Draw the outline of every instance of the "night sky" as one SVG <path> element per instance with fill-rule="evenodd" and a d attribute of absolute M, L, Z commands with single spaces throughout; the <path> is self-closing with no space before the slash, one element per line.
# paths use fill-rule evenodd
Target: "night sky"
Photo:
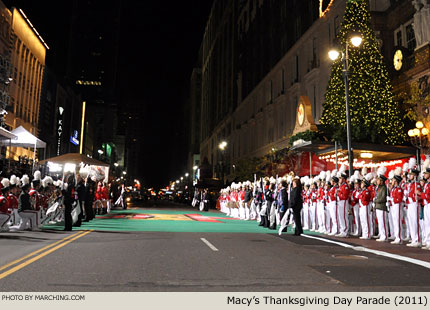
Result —
<path fill-rule="evenodd" d="M 120 65 L 120 81 L 121 107 L 137 112 L 141 120 L 136 130 L 136 134 L 141 142 L 141 155 L 140 175 L 146 185 L 160 187 L 184 174 L 186 167 L 186 151 L 187 135 L 185 131 L 184 106 L 189 94 L 189 83 L 192 69 L 197 60 L 197 55 L 213 0 L 174 1 L 122 0 L 122 11 Z M 47 57 L 47 65 L 60 75 L 65 73 L 66 51 L 69 30 L 70 10 L 73 0 L 36 1 L 20 0 L 4 0 L 3 3 L 9 8 L 13 7 L 22 8 L 32 23 L 50 47 Z"/>

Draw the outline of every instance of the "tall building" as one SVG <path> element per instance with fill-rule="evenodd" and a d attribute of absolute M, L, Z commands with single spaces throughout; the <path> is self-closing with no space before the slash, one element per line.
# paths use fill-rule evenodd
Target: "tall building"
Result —
<path fill-rule="evenodd" d="M 121 0 L 74 0 L 72 15 L 66 76 L 82 96 L 82 100 L 86 102 L 86 129 L 84 143 L 85 150 L 88 152 L 93 151 L 90 155 L 114 164 L 116 155 L 110 151 L 115 148 L 114 139 L 117 130 L 119 98 L 118 89 L 118 62 L 121 9 Z M 87 147 L 86 143 L 91 143 L 92 147 Z M 99 151 L 104 151 L 101 155 Z"/>
<path fill-rule="evenodd" d="M 7 13 L 6 9 L 2 9 L 2 14 L 11 15 L 11 23 L 10 42 L 12 46 L 10 57 L 12 68 L 12 80 L 9 91 L 10 99 L 10 106 L 5 120 L 6 128 L 13 129 L 22 126 L 36 136 L 38 136 L 38 126 L 40 102 L 42 85 L 45 67 L 45 58 L 48 47 L 37 31 L 28 19 L 23 11 L 15 8 L 13 8 L 11 13 Z M 17 160 L 19 156 L 24 156 L 33 157 L 33 152 L 23 148 L 12 148 L 11 153 L 11 157 Z"/>
<path fill-rule="evenodd" d="M 200 58 L 195 68 L 194 67 L 191 74 L 190 85 L 190 96 L 188 101 L 189 109 L 188 108 L 189 119 L 187 123 L 189 124 L 188 157 L 187 171 L 190 173 L 192 171 L 196 172 L 195 166 L 198 166 L 200 163 L 200 148 L 201 122 L 201 82 L 202 74 L 200 65 L 202 60 Z M 201 48 L 199 54 L 201 57 Z"/>
<path fill-rule="evenodd" d="M 214 137 L 215 131 L 223 120 L 234 111 L 237 105 L 237 60 L 238 56 L 237 49 L 237 25 L 238 1 L 222 0 L 216 0 L 213 4 L 206 27 L 202 43 L 202 56 L 201 77 L 202 81 L 201 96 L 201 136 L 202 142 L 200 147 L 201 151 L 201 160 L 203 161 L 205 156 L 208 157 L 209 162 L 214 162 L 217 146 L 214 142 L 224 136 L 229 136 L 231 133 L 231 124 L 224 126 L 222 130 L 217 130 L 217 137 Z"/>
<path fill-rule="evenodd" d="M 265 0 L 247 0 L 225 1 L 219 0 L 214 2 L 203 39 L 200 158 L 207 158 L 216 175 L 220 177 L 219 163 L 227 161 L 227 173 L 231 172 L 233 165 L 242 159 L 267 155 L 274 149 L 286 149 L 296 121 L 296 110 L 301 96 L 310 102 L 312 115 L 317 123 L 322 114 L 322 106 L 332 66 L 327 54 L 340 29 L 347 0 L 295 0 L 287 1 Z M 392 76 L 395 91 L 407 90 L 412 81 L 416 81 L 429 93 L 430 51 L 430 18 L 428 1 L 416 0 L 369 0 L 372 22 L 380 47 Z M 394 55 L 399 49 L 402 53 L 403 66 L 398 70 L 394 68 Z M 221 141 L 227 141 L 226 149 L 222 152 L 218 146 Z"/>

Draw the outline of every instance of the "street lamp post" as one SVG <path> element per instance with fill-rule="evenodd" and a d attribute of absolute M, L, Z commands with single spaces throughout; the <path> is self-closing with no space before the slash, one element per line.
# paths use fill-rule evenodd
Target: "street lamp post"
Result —
<path fill-rule="evenodd" d="M 343 73 L 344 82 L 345 86 L 345 99 L 346 111 L 347 133 L 347 145 L 348 153 L 349 171 L 349 175 L 352 176 L 353 172 L 353 153 L 351 143 L 351 121 L 350 117 L 349 94 L 349 56 L 348 51 L 349 43 L 347 39 L 346 44 L 345 53 L 334 50 L 329 51 L 329 58 L 334 61 L 338 58 L 340 54 L 342 55 Z M 350 37 L 351 44 L 356 47 L 360 46 L 362 42 L 362 38 L 359 34 L 355 34 Z"/>
<path fill-rule="evenodd" d="M 224 154 L 225 148 L 227 147 L 227 143 L 226 141 L 223 141 L 219 144 L 219 148 L 221 152 L 221 159 L 222 157 L 221 164 L 221 177 L 222 183 L 224 186 L 224 159 L 225 161 Z"/>
<path fill-rule="evenodd" d="M 425 127 L 423 122 L 422 121 L 418 121 L 417 123 L 416 121 L 416 128 L 408 130 L 408 135 L 410 138 L 411 144 L 417 148 L 417 166 L 420 167 L 420 164 L 421 154 L 424 148 L 428 148 L 430 145 L 429 140 L 429 136 L 430 130 L 426 127 Z"/>

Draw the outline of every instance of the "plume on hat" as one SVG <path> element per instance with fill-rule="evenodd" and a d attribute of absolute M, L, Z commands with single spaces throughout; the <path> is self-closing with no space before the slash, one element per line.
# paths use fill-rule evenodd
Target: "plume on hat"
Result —
<path fill-rule="evenodd" d="M 326 172 L 325 171 L 321 171 L 319 177 L 321 180 L 325 180 L 326 176 Z"/>
<path fill-rule="evenodd" d="M 353 177 L 354 175 L 355 180 L 361 180 L 362 178 L 362 176 L 358 170 L 355 171 Z"/>
<path fill-rule="evenodd" d="M 430 167 L 430 159 L 427 158 L 424 162 L 423 164 L 423 168 L 422 170 L 424 171 L 428 168 Z"/>
<path fill-rule="evenodd" d="M 79 175 L 84 179 L 88 177 L 89 173 L 89 169 L 86 167 L 81 167 L 79 171 Z"/>
<path fill-rule="evenodd" d="M 46 183 L 47 185 L 52 184 L 53 184 L 54 181 L 53 180 L 51 176 L 46 176 L 45 179 L 46 179 Z"/>
<path fill-rule="evenodd" d="M 390 180 L 394 178 L 394 170 L 391 170 L 388 175 L 388 179 Z"/>
<path fill-rule="evenodd" d="M 328 171 L 327 170 L 326 177 L 326 181 L 327 183 L 330 182 L 331 177 L 331 173 Z"/>
<path fill-rule="evenodd" d="M 335 169 L 331 172 L 331 177 L 337 176 L 336 175 L 338 171 Z"/>
<path fill-rule="evenodd" d="M 409 163 L 407 162 L 405 162 L 403 166 L 403 170 L 402 168 L 403 172 L 407 172 L 409 168 Z"/>
<path fill-rule="evenodd" d="M 350 179 L 350 183 L 356 183 L 354 182 L 358 179 L 357 178 L 355 174 L 351 176 Z"/>
<path fill-rule="evenodd" d="M 408 165 L 408 169 L 415 169 L 416 167 L 416 159 L 415 157 L 411 157 L 409 160 Z"/>
<path fill-rule="evenodd" d="M 16 175 L 11 175 L 10 180 L 10 184 L 12 185 L 16 185 L 18 184 Z"/>
<path fill-rule="evenodd" d="M 339 171 L 341 174 L 345 172 L 346 170 L 346 165 L 344 164 L 342 164 L 339 170 Z"/>
<path fill-rule="evenodd" d="M 41 173 L 38 169 L 36 172 L 35 170 L 33 177 L 34 175 L 34 180 L 39 180 L 40 182 L 41 178 Z"/>
<path fill-rule="evenodd" d="M 22 185 L 30 184 L 30 180 L 28 175 L 26 174 L 22 176 L 21 181 Z"/>
<path fill-rule="evenodd" d="M 402 167 L 396 167 L 394 170 L 394 175 L 401 176 L 402 172 Z"/>
<path fill-rule="evenodd" d="M 9 179 L 5 178 L 4 177 L 1 181 L 1 183 L 4 189 L 5 188 L 6 188 L 10 186 L 10 182 Z"/>
<path fill-rule="evenodd" d="M 377 171 L 377 176 L 381 176 L 381 175 L 385 176 L 385 174 L 387 170 L 388 169 L 384 166 L 380 166 Z"/>
<path fill-rule="evenodd" d="M 367 173 L 365 176 L 365 180 L 369 182 L 373 179 L 373 174 L 371 173 Z"/>
<path fill-rule="evenodd" d="M 361 172 L 362 176 L 366 176 L 368 172 L 367 167 L 363 167 Z"/>

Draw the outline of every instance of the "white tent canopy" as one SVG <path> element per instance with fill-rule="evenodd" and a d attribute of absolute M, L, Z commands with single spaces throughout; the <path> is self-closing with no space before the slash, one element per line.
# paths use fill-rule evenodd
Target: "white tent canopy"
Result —
<path fill-rule="evenodd" d="M 12 140 L 12 139 L 16 140 L 17 138 L 17 136 L 5 129 L 1 127 L 0 128 L 0 140 Z"/>
<path fill-rule="evenodd" d="M 42 148 L 46 148 L 46 143 L 39 139 L 28 131 L 24 128 L 24 127 L 20 126 L 10 132 L 14 135 L 17 136 L 17 139 L 11 141 L 9 145 L 13 147 L 21 147 Z"/>

